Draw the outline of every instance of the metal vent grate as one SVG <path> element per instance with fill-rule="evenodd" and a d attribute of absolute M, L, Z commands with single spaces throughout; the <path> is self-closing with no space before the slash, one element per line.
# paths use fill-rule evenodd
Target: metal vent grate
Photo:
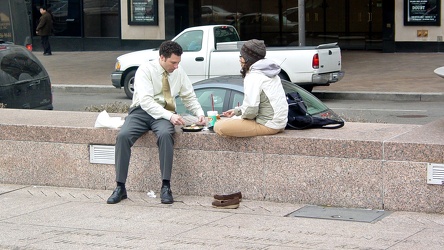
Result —
<path fill-rule="evenodd" d="M 315 218 L 319 219 L 340 220 L 346 221 L 361 222 L 372 223 L 376 221 L 380 220 L 391 213 L 387 211 L 381 210 L 376 210 L 353 208 L 327 207 L 325 206 L 316 206 L 308 205 L 297 210 L 285 216 L 288 217 L 294 217 Z"/>
<path fill-rule="evenodd" d="M 90 163 L 103 164 L 115 164 L 115 146 L 99 145 L 90 145 Z"/>
<path fill-rule="evenodd" d="M 443 185 L 444 181 L 444 164 L 442 164 L 428 163 L 427 170 L 427 184 L 432 184 Z"/>

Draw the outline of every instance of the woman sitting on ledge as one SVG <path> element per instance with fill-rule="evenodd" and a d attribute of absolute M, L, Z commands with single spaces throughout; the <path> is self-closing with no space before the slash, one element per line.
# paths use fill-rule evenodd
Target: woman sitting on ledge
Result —
<path fill-rule="evenodd" d="M 279 75 L 281 68 L 276 63 L 269 59 L 265 59 L 266 51 L 265 44 L 261 41 L 254 39 L 246 42 L 242 47 L 240 53 L 241 74 L 244 79 L 244 99 L 242 105 L 233 109 L 223 112 L 223 116 L 230 118 L 217 121 L 214 126 L 214 131 L 221 136 L 248 137 L 262 135 L 272 135 L 283 131 L 286 127 L 288 114 L 288 105 L 283 87 Z"/>

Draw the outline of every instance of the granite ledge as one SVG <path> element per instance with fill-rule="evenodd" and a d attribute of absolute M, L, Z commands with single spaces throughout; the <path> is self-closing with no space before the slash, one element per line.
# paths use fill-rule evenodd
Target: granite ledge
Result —
<path fill-rule="evenodd" d="M 444 163 L 442 154 L 444 150 L 443 133 L 444 118 L 426 125 L 380 124 L 366 123 L 347 123 L 343 128 L 335 130 L 316 129 L 297 131 L 288 130 L 278 135 L 247 138 L 224 138 L 210 132 L 184 133 L 177 126 L 175 159 L 176 169 L 174 173 L 177 179 L 175 187 L 184 194 L 195 195 L 207 195 L 232 187 L 243 190 L 249 199 L 264 199 L 277 201 L 359 207 L 372 207 L 380 209 L 437 212 L 442 212 L 442 199 L 435 199 L 443 197 L 442 186 L 426 185 L 426 162 Z M 93 128 L 98 113 L 0 109 L 0 145 L 5 153 L 0 159 L 0 181 L 4 183 L 49 185 L 108 189 L 114 185 L 113 165 L 89 163 L 89 144 L 114 144 L 118 129 L 99 129 Z M 150 185 L 158 186 L 158 176 L 150 173 L 157 173 L 159 164 L 155 136 L 150 131 L 135 144 L 128 186 L 133 190 L 150 190 Z M 245 175 L 245 169 L 249 169 L 250 175 Z M 125 114 L 110 114 L 114 116 Z"/>
<path fill-rule="evenodd" d="M 295 154 L 309 156 L 336 157 L 370 159 L 384 159 L 384 144 L 392 147 L 402 145 L 403 138 L 410 138 L 409 134 L 428 130 L 419 125 L 385 124 L 381 123 L 357 123 L 347 122 L 343 128 L 331 130 L 327 129 L 287 130 L 277 135 L 248 138 L 222 138 L 211 132 L 183 133 L 180 127 L 176 127 L 175 148 L 192 149 L 208 151 L 231 151 L 235 149 L 240 152 L 255 152 L 269 154 L 277 154 L 290 155 Z M 114 145 L 118 129 L 94 128 L 95 121 L 99 113 L 93 112 L 76 112 L 8 109 L 0 109 L 0 114 L 2 118 L 0 122 L 0 140 L 51 142 L 82 144 L 95 144 Z M 156 139 L 152 132 L 149 132 L 134 144 L 138 147 L 154 148 L 156 144 Z M 127 114 L 109 114 L 113 117 L 125 117 Z"/>

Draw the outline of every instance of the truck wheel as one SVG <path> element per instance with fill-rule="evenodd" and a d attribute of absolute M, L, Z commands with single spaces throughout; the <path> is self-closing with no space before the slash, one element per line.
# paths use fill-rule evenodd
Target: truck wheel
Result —
<path fill-rule="evenodd" d="M 136 70 L 131 70 L 133 71 L 128 72 L 124 79 L 124 89 L 125 93 L 129 99 L 132 99 L 134 91 L 134 82 L 135 74 Z"/>

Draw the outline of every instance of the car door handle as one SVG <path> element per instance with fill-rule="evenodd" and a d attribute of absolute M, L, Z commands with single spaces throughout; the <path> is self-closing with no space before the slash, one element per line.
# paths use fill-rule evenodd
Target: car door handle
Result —
<path fill-rule="evenodd" d="M 195 61 L 204 61 L 204 58 L 202 57 L 197 57 L 196 56 Z"/>
<path fill-rule="evenodd" d="M 34 81 L 30 83 L 27 87 L 29 89 L 33 88 L 41 83 L 39 82 L 41 81 Z"/>

